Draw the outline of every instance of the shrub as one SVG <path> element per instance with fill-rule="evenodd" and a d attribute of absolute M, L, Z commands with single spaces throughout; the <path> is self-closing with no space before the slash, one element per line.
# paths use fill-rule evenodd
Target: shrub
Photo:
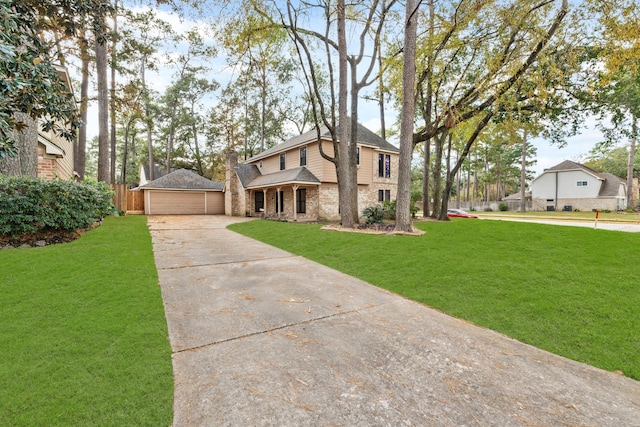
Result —
<path fill-rule="evenodd" d="M 109 186 L 102 182 L 88 181 L 81 183 L 59 180 L 49 182 L 31 178 L 0 176 L 0 210 L 3 214 L 0 218 L 0 234 L 13 237 L 23 234 L 49 230 L 58 230 L 73 231 L 86 228 L 110 214 L 114 211 L 112 200 L 113 194 Z"/>
<path fill-rule="evenodd" d="M 490 207 L 485 207 L 484 210 L 486 212 L 491 212 L 494 210 Z"/>
<path fill-rule="evenodd" d="M 476 210 L 476 208 L 472 206 L 471 206 L 469 210 L 471 212 L 475 212 Z"/>
<path fill-rule="evenodd" d="M 366 225 L 367 224 L 382 223 L 384 216 L 384 209 L 382 205 L 376 205 L 374 206 L 367 207 L 361 212 L 365 218 Z"/>
<path fill-rule="evenodd" d="M 505 203 L 500 203 L 499 206 L 499 210 L 502 211 L 508 211 L 508 205 Z"/>

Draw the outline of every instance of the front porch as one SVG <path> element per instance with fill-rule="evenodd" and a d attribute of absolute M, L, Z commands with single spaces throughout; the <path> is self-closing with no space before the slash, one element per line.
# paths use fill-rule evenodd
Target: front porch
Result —
<path fill-rule="evenodd" d="M 258 217 L 268 219 L 308 222 L 309 221 L 316 221 L 319 219 L 318 186 L 313 186 L 294 184 L 282 185 L 272 187 L 254 188 L 247 190 L 247 206 L 246 215 L 250 217 Z"/>

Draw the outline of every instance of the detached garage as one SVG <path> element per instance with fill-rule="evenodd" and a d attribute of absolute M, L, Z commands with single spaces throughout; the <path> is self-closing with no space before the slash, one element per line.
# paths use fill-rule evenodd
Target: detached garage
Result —
<path fill-rule="evenodd" d="M 225 213 L 224 192 L 224 183 L 214 182 L 185 169 L 180 169 L 139 187 L 139 190 L 144 192 L 145 215 L 216 215 Z"/>

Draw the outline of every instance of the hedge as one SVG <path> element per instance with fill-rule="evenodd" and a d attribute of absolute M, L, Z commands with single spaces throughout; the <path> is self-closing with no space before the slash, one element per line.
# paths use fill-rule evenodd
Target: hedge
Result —
<path fill-rule="evenodd" d="M 60 180 L 46 181 L 31 178 L 0 176 L 0 234 L 13 237 L 29 233 L 36 233 L 49 230 L 58 230 L 73 231 L 89 227 L 106 216 L 114 212 L 114 207 L 112 203 L 113 193 L 110 187 L 103 182 L 87 181 L 81 183 Z"/>

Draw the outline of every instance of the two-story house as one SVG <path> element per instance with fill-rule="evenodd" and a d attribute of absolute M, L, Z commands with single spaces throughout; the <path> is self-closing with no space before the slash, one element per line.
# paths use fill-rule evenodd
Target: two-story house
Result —
<path fill-rule="evenodd" d="M 316 129 L 294 137 L 239 164 L 236 152 L 230 153 L 227 166 L 225 202 L 226 215 L 242 215 L 284 219 L 298 221 L 339 220 L 338 189 L 335 166 L 320 155 L 317 133 Z M 397 194 L 398 162 L 398 149 L 362 125 L 358 125 L 357 160 L 358 209 L 395 199 Z M 328 129 L 324 126 L 320 131 L 323 150 L 328 156 L 333 156 L 333 144 Z"/>
<path fill-rule="evenodd" d="M 610 173 L 601 173 L 575 162 L 567 160 L 557 165 L 547 169 L 539 176 L 533 180 L 531 188 L 534 210 L 555 211 L 559 210 L 570 211 L 576 210 L 589 211 L 597 209 L 613 211 L 627 209 L 626 181 Z"/>

